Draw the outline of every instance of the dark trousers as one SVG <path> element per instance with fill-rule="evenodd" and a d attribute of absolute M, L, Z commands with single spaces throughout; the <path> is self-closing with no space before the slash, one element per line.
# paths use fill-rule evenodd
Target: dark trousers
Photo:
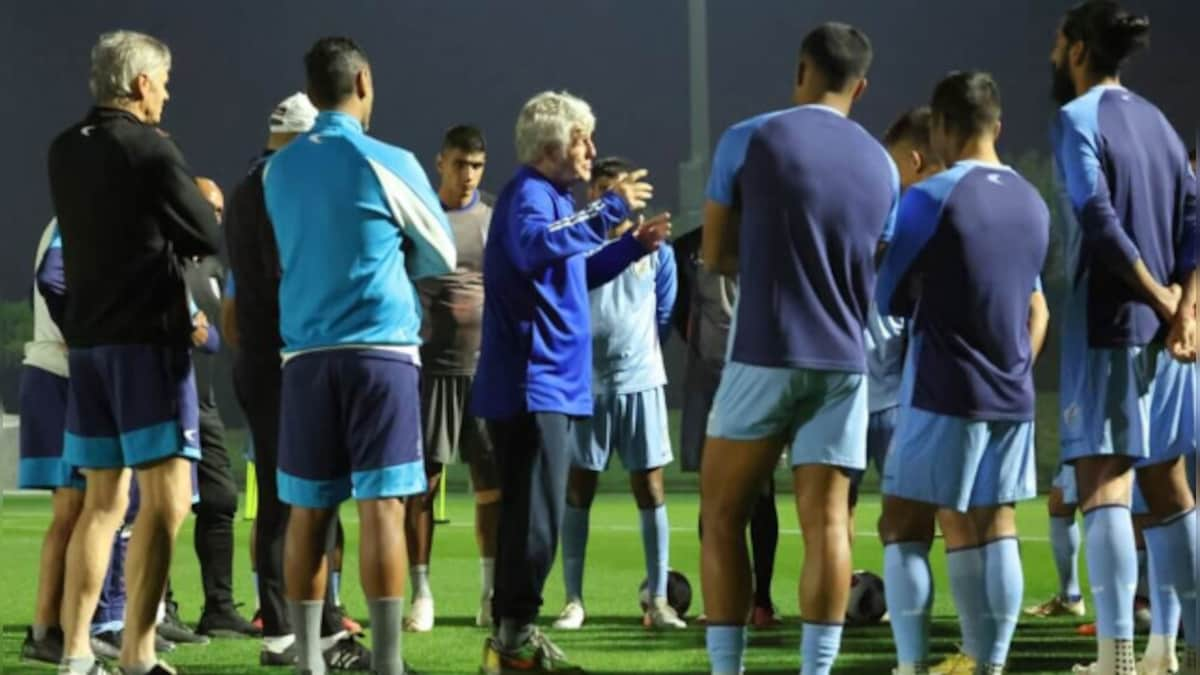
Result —
<path fill-rule="evenodd" d="M 199 561 L 205 600 L 205 611 L 213 611 L 232 608 L 234 604 L 233 585 L 234 524 L 237 509 L 238 492 L 224 438 L 224 428 L 217 407 L 202 405 L 200 412 L 201 460 L 197 466 L 199 502 L 192 507 L 197 517 L 194 532 L 194 546 Z"/>
<path fill-rule="evenodd" d="M 292 634 L 284 593 L 283 554 L 285 535 L 290 508 L 278 499 L 277 476 L 281 386 L 281 365 L 278 355 L 239 353 L 235 362 L 234 377 L 236 394 L 245 414 L 254 442 L 258 498 L 256 529 L 257 568 L 260 606 L 264 637 L 277 637 Z M 322 622 L 322 637 L 342 631 L 341 616 L 332 599 L 332 584 L 328 584 Z M 332 519 L 327 539 L 327 550 L 332 552 L 336 541 L 337 519 Z"/>
<path fill-rule="evenodd" d="M 542 592 L 555 557 L 565 505 L 573 420 L 566 415 L 550 413 L 526 413 L 510 419 L 489 422 L 488 427 L 494 445 L 502 497 L 500 509 L 493 603 L 493 617 L 525 624 L 535 621 L 543 601 Z"/>

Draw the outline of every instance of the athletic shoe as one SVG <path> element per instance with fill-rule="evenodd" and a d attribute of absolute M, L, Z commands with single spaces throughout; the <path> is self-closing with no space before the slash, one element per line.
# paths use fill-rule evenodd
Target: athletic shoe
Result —
<path fill-rule="evenodd" d="M 653 605 L 643 616 L 643 626 L 649 629 L 686 629 L 686 624 L 678 615 L 675 609 L 668 604 L 665 598 L 655 598 Z"/>
<path fill-rule="evenodd" d="M 586 612 L 580 600 L 570 600 L 560 613 L 559 617 L 553 624 L 553 628 L 559 630 L 577 630 L 581 628 L 586 618 Z"/>
<path fill-rule="evenodd" d="M 976 660 L 961 650 L 959 652 L 948 657 L 939 663 L 929 668 L 928 672 L 931 675 L 971 675 L 975 672 L 976 666 Z"/>
<path fill-rule="evenodd" d="M 122 635 L 120 631 L 109 631 L 91 636 L 90 641 L 90 646 L 93 653 L 98 657 L 113 660 L 119 659 L 122 639 Z"/>
<path fill-rule="evenodd" d="M 149 675 L 177 675 L 177 671 L 166 664 L 160 661 L 146 674 Z M 124 673 L 123 669 L 119 672 Z"/>
<path fill-rule="evenodd" d="M 294 642 L 281 652 L 277 652 L 264 648 L 260 650 L 259 661 L 260 665 L 267 667 L 290 667 L 295 666 L 297 659 L 297 655 L 295 643 Z"/>
<path fill-rule="evenodd" d="M 352 635 L 339 640 L 331 647 L 323 653 L 327 665 L 330 669 L 348 671 L 371 671 L 372 655 L 370 650 L 360 643 Z"/>
<path fill-rule="evenodd" d="M 163 620 L 157 627 L 157 631 L 160 636 L 171 642 L 182 644 L 193 644 L 204 645 L 210 642 L 209 638 L 196 633 L 182 621 L 178 614 L 178 607 L 169 602 Z"/>
<path fill-rule="evenodd" d="M 434 602 L 432 597 L 418 597 L 413 599 L 409 614 L 404 620 L 403 625 L 404 631 L 409 632 L 423 633 L 432 631 L 434 624 Z"/>
<path fill-rule="evenodd" d="M 1082 597 L 1077 601 L 1073 602 L 1060 595 L 1056 595 L 1043 603 L 1025 608 L 1023 613 L 1028 616 L 1044 618 L 1060 616 L 1072 616 L 1081 617 L 1086 614 L 1086 606 Z"/>
<path fill-rule="evenodd" d="M 60 627 L 55 626 L 48 628 L 44 637 L 40 640 L 34 639 L 32 626 L 28 628 L 21 650 L 21 659 L 26 660 L 38 661 L 54 665 L 58 665 L 62 659 L 64 648 L 64 635 Z"/>
<path fill-rule="evenodd" d="M 750 627 L 760 630 L 767 630 L 775 628 L 782 625 L 782 621 L 777 614 L 774 607 L 755 607 L 751 615 L 750 622 Z"/>
<path fill-rule="evenodd" d="M 87 671 L 86 675 L 121 675 L 120 671 L 109 670 L 101 661 L 96 660 L 91 668 Z M 74 675 L 66 665 L 60 665 L 57 671 L 58 675 Z"/>
<path fill-rule="evenodd" d="M 90 644 L 93 652 L 99 656 L 110 659 L 119 659 L 123 637 L 123 630 L 101 632 L 91 637 Z M 159 654 L 169 653 L 176 648 L 175 643 L 165 639 L 160 635 L 155 634 L 155 651 Z"/>
<path fill-rule="evenodd" d="M 476 627 L 490 627 L 493 625 L 492 610 L 492 595 L 489 593 L 481 596 L 479 609 L 476 615 Z"/>
<path fill-rule="evenodd" d="M 583 675 L 585 671 L 578 666 L 567 661 L 565 654 L 538 629 L 534 628 L 530 636 L 521 647 L 513 651 L 505 651 L 494 638 L 486 639 L 483 651 L 483 662 L 479 672 L 483 675 L 504 675 L 524 673 L 555 673 L 565 675 Z"/>
<path fill-rule="evenodd" d="M 1153 659 L 1146 657 L 1139 661 L 1137 667 L 1137 671 L 1138 675 L 1173 675 L 1179 672 L 1180 665 L 1176 654 L 1171 654 L 1162 659 Z"/>
<path fill-rule="evenodd" d="M 245 619 L 237 612 L 236 605 L 210 610 L 206 607 L 199 621 L 195 632 L 202 636 L 232 638 L 256 638 L 262 636 L 261 629 Z"/>

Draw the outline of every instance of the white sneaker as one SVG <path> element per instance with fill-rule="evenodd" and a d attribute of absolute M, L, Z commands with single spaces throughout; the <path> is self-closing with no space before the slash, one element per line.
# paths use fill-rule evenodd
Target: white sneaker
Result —
<path fill-rule="evenodd" d="M 675 609 L 668 604 L 665 598 L 655 598 L 653 605 L 644 616 L 644 624 L 646 628 L 661 629 L 686 629 L 686 624 L 678 615 Z"/>
<path fill-rule="evenodd" d="M 492 595 L 489 593 L 481 596 L 479 609 L 476 616 L 475 622 L 477 627 L 490 627 L 493 625 L 492 608 Z"/>
<path fill-rule="evenodd" d="M 1179 672 L 1179 662 L 1176 654 L 1171 654 L 1165 658 L 1145 656 L 1138 664 L 1137 671 L 1139 675 L 1173 675 Z"/>
<path fill-rule="evenodd" d="M 553 628 L 560 630 L 577 630 L 581 628 L 584 622 L 586 614 L 581 601 L 577 600 L 571 600 L 566 605 L 560 614 L 558 619 L 553 623 Z"/>
<path fill-rule="evenodd" d="M 1086 614 L 1086 607 L 1083 599 L 1072 602 L 1059 595 L 1056 595 L 1044 603 L 1025 608 L 1023 612 L 1026 616 L 1043 617 L 1070 616 L 1081 617 Z"/>
<path fill-rule="evenodd" d="M 430 632 L 434 626 L 434 601 L 432 597 L 427 596 L 414 598 L 408 615 L 404 621 L 403 627 L 406 632 L 414 632 L 421 633 Z"/>
<path fill-rule="evenodd" d="M 1099 664 L 1096 661 L 1086 665 L 1080 664 L 1076 664 L 1073 668 L 1071 672 L 1075 674 L 1084 675 L 1109 675 L 1101 671 Z M 1124 673 L 1118 672 L 1117 675 L 1141 675 L 1140 665 L 1137 669 Z"/>

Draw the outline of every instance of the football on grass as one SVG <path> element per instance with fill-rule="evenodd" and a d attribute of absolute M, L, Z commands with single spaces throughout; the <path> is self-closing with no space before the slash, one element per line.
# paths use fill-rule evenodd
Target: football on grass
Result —
<path fill-rule="evenodd" d="M 667 603 L 674 609 L 680 618 L 684 617 L 692 602 L 692 589 L 689 581 L 682 573 L 672 570 L 668 572 L 667 591 Z M 643 613 L 649 610 L 651 602 L 648 586 L 648 579 L 644 579 L 639 588 L 639 602 Z"/>
<path fill-rule="evenodd" d="M 887 610 L 883 579 L 871 572 L 859 569 L 852 574 L 850 594 L 847 607 L 846 622 L 852 625 L 867 625 L 879 623 Z"/>

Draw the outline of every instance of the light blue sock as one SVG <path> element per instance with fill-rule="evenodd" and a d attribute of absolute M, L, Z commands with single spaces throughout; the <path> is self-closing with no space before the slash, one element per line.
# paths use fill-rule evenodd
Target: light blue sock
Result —
<path fill-rule="evenodd" d="M 1105 505 L 1087 512 L 1084 517 L 1084 522 L 1088 568 L 1097 623 L 1097 637 L 1103 639 L 1132 640 L 1134 628 L 1133 612 L 1134 596 L 1137 583 L 1137 555 L 1133 545 L 1134 535 L 1131 512 L 1128 507 L 1121 505 Z"/>
<path fill-rule="evenodd" d="M 804 622 L 802 629 L 801 660 L 801 675 L 828 675 L 831 671 L 839 651 L 843 628 L 842 624 L 827 624 Z"/>
<path fill-rule="evenodd" d="M 986 656 L 986 650 L 991 641 L 992 627 L 985 616 L 988 610 L 988 599 L 987 588 L 984 577 L 985 571 L 985 556 L 981 546 L 947 552 L 947 572 L 962 634 L 962 650 L 971 657 L 981 661 L 981 656 Z"/>
<path fill-rule="evenodd" d="M 1005 666 L 1014 633 L 1020 616 L 1024 587 L 1023 569 L 1021 563 L 1019 541 L 1015 538 L 1004 538 L 989 543 L 982 549 L 984 560 L 984 577 L 986 585 L 987 610 L 983 616 L 986 628 L 979 643 L 980 653 L 976 658 L 993 666 Z M 984 635 L 988 641 L 983 643 Z"/>
<path fill-rule="evenodd" d="M 331 571 L 329 575 L 329 581 L 332 586 L 331 589 L 335 605 L 341 606 L 340 595 L 341 571 Z"/>
<path fill-rule="evenodd" d="M 578 508 L 568 504 L 565 509 L 561 534 L 564 581 L 568 600 L 582 600 L 583 576 L 587 542 L 589 534 L 589 510 L 585 508 Z"/>
<path fill-rule="evenodd" d="M 1060 584 L 1060 597 L 1072 602 L 1080 601 L 1082 595 L 1078 570 L 1078 556 L 1080 548 L 1080 531 L 1074 515 L 1068 518 L 1051 516 L 1050 521 L 1050 537 Z"/>
<path fill-rule="evenodd" d="M 1166 562 L 1164 569 L 1170 575 L 1167 581 L 1173 585 L 1180 604 L 1186 643 L 1194 649 L 1200 649 L 1200 619 L 1196 616 L 1199 610 L 1197 593 L 1200 588 L 1200 560 L 1197 510 L 1193 510 L 1169 520 L 1165 524 L 1145 530 L 1147 544 L 1155 540 L 1155 552 L 1164 551 Z"/>
<path fill-rule="evenodd" d="M 706 645 L 710 663 L 710 670 L 713 675 L 738 675 L 743 672 L 743 659 L 746 643 L 746 626 L 710 625 L 706 626 Z"/>
<path fill-rule="evenodd" d="M 669 526 L 666 508 L 664 504 L 649 509 L 639 510 L 641 529 L 647 576 L 651 598 L 666 596 L 669 558 Z"/>
<path fill-rule="evenodd" d="M 929 544 L 925 542 L 900 542 L 886 545 L 884 551 L 885 594 L 899 663 L 906 665 L 926 664 L 929 653 L 929 626 L 930 612 L 933 601 L 933 580 L 928 560 Z"/>
<path fill-rule="evenodd" d="M 1167 538 L 1156 532 L 1161 528 L 1154 527 L 1145 529 L 1143 533 L 1147 544 L 1148 564 L 1148 583 L 1151 617 L 1151 635 L 1175 635 L 1181 619 L 1181 605 L 1174 586 L 1170 581 L 1169 553 L 1164 547 Z"/>

